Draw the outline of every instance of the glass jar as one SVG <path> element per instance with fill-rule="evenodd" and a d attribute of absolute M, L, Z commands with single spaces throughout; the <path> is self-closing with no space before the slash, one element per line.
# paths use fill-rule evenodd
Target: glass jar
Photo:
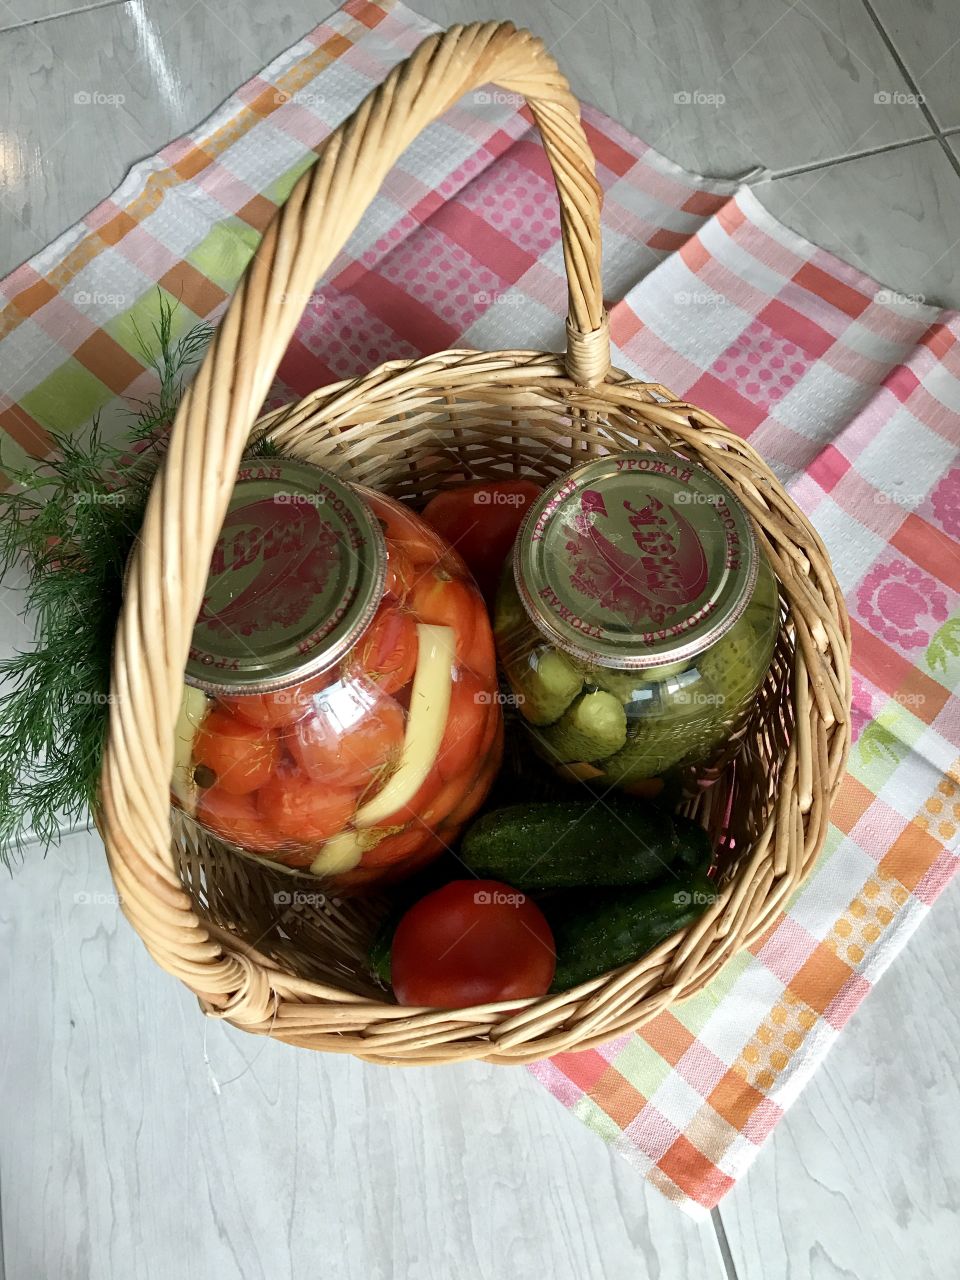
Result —
<path fill-rule="evenodd" d="M 307 464 L 273 459 L 243 464 L 211 562 L 203 604 L 193 634 L 176 737 L 173 798 L 200 825 L 243 851 L 326 878 L 339 891 L 413 871 L 445 849 L 481 804 L 499 766 L 503 738 L 492 631 L 483 600 L 459 557 L 437 534 L 398 502 Z"/>
<path fill-rule="evenodd" d="M 673 455 L 642 452 L 601 458 L 572 471 L 545 491 L 527 514 L 498 594 L 494 626 L 499 657 L 516 705 L 540 754 L 566 776 L 644 793 L 652 789 L 648 780 L 713 762 L 743 722 L 770 665 L 780 623 L 778 584 L 739 500 L 707 470 Z"/>

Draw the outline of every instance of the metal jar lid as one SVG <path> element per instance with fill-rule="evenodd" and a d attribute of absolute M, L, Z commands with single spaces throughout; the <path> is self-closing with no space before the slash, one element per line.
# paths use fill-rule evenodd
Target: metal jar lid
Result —
<path fill-rule="evenodd" d="M 737 621 L 752 597 L 758 569 L 759 549 L 745 510 L 733 494 L 708 471 L 673 454 L 639 452 L 602 457 L 573 470 L 545 491 L 529 511 L 514 548 L 514 569 L 518 592 L 533 623 L 558 647 L 581 660 L 600 666 L 638 670 L 693 657 L 711 645 Z"/>
<path fill-rule="evenodd" d="M 262 694 L 286 687 L 330 667 L 347 653 L 372 619 L 382 595 L 386 571 L 386 550 L 382 528 L 367 505 L 352 488 L 322 468 L 286 459 L 258 459 L 242 463 L 224 524 L 215 546 L 201 609 L 194 629 L 185 674 L 186 683 L 216 694 Z"/>

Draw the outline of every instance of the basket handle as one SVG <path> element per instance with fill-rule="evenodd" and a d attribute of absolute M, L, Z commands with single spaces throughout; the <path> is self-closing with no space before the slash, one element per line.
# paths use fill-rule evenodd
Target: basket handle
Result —
<path fill-rule="evenodd" d="M 489 81 L 525 96 L 541 133 L 557 186 L 569 296 L 567 368 L 571 379 L 583 386 L 601 382 L 609 367 L 609 343 L 600 282 L 600 192 L 576 102 L 555 63 L 539 40 L 508 22 L 456 26 L 423 42 L 329 137 L 316 164 L 301 177 L 269 225 L 175 417 L 166 458 L 152 489 L 138 546 L 132 558 L 114 649 L 111 717 L 103 770 L 99 820 L 124 910 L 158 962 L 216 1005 L 229 999 L 232 1019 L 256 1021 L 264 1014 L 267 990 L 238 956 L 224 952 L 201 925 L 170 861 L 169 797 L 174 730 L 188 648 L 211 557 L 250 430 L 300 316 L 300 302 L 346 242 L 390 168 L 417 134 L 465 93 Z"/>

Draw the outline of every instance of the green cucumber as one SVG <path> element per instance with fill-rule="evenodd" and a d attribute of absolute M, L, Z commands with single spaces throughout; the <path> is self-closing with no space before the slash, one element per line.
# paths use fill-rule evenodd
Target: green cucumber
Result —
<path fill-rule="evenodd" d="M 626 888 L 560 893 L 540 903 L 553 933 L 557 955 L 557 965 L 551 992 L 567 990 L 641 958 L 674 933 L 689 926 L 705 911 L 717 890 L 707 878 L 697 875 L 694 879 L 672 880 L 651 888 Z"/>
<path fill-rule="evenodd" d="M 609 795 L 600 800 L 587 798 L 537 804 L 516 805 L 485 814 L 469 828 L 462 842 L 460 859 L 468 870 L 479 877 L 500 880 L 528 892 L 582 886 L 642 885 L 668 875 L 673 867 L 704 869 L 712 855 L 705 832 L 694 836 L 691 823 L 677 822 L 663 810 L 627 797 Z"/>
<path fill-rule="evenodd" d="M 539 726 L 550 724 L 558 720 L 583 688 L 583 676 L 564 655 L 555 650 L 544 648 L 512 660 L 504 659 L 504 666 L 508 679 L 517 697 L 518 708 L 525 720 Z"/>
<path fill-rule="evenodd" d="M 627 733 L 626 713 L 620 701 L 608 692 L 600 690 L 580 696 L 563 714 L 556 724 L 543 727 L 535 733 L 541 739 L 546 757 L 551 763 L 592 762 L 613 754 L 625 744 Z"/>

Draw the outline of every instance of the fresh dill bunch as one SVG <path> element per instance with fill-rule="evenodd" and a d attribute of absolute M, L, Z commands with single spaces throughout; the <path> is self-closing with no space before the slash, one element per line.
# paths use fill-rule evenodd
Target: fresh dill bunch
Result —
<path fill-rule="evenodd" d="M 122 598 L 125 566 L 140 529 L 151 484 L 166 445 L 167 431 L 182 397 L 185 372 L 201 358 L 212 332 L 208 325 L 198 325 L 177 341 L 173 341 L 173 308 L 161 295 L 154 333 L 156 357 L 137 333 L 147 364 L 156 369 L 160 388 L 151 401 L 135 403 L 126 437 L 119 445 L 106 441 L 97 420 L 83 433 L 55 434 L 52 458 L 33 467 L 2 467 L 14 487 L 0 494 L 0 576 L 18 568 L 25 575 L 23 612 L 33 620 L 35 638 L 32 648 L 0 661 L 0 860 L 8 866 L 29 838 L 54 843 L 64 821 L 76 822 L 97 805 L 101 764 L 109 716 L 111 654 Z"/>

